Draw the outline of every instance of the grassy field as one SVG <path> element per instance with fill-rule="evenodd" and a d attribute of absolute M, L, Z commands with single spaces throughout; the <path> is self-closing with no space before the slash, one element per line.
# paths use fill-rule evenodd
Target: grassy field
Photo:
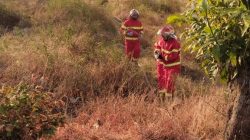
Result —
<path fill-rule="evenodd" d="M 79 140 L 91 139 L 96 140 L 101 139 L 124 140 L 128 139 L 143 140 L 156 140 L 175 139 L 179 140 L 212 139 L 217 140 L 222 139 L 227 117 L 227 111 L 233 99 L 233 95 L 229 95 L 226 87 L 211 81 L 203 74 L 193 58 L 188 52 L 183 52 L 182 59 L 183 63 L 182 74 L 178 77 L 176 94 L 177 98 L 172 102 L 160 103 L 156 94 L 157 83 L 156 78 L 156 65 L 152 54 L 153 50 L 152 46 L 156 38 L 155 34 L 160 27 L 165 24 L 166 16 L 182 11 L 185 7 L 185 3 L 180 0 L 138 0 L 134 1 L 130 0 L 35 0 L 11 0 L 1 0 L 0 5 L 0 86 L 7 85 L 13 86 L 23 82 L 38 87 L 44 91 L 53 93 L 54 100 L 64 100 L 67 122 L 64 127 L 60 127 L 53 137 L 46 137 L 42 139 Z M 128 61 L 123 54 L 123 41 L 119 33 L 119 24 L 115 19 L 125 19 L 131 8 L 137 8 L 141 13 L 141 17 L 145 30 L 142 46 L 142 55 L 137 65 Z M 9 15 L 7 21 L 2 19 L 3 15 Z M 177 33 L 181 32 L 182 28 L 176 27 Z"/>

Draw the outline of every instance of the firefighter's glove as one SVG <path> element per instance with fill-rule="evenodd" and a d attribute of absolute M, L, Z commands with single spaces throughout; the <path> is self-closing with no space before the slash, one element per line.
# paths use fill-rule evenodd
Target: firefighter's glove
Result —
<path fill-rule="evenodd" d="M 154 54 L 155 59 L 163 59 L 162 54 L 161 56 L 160 52 L 156 51 Z"/>
<path fill-rule="evenodd" d="M 158 53 L 154 53 L 155 60 L 156 59 L 158 59 L 160 55 Z"/>

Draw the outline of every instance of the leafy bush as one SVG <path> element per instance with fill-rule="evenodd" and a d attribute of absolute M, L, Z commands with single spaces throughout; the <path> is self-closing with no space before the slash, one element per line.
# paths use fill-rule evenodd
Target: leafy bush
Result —
<path fill-rule="evenodd" d="M 63 105 L 62 102 L 54 100 L 51 93 L 44 93 L 36 90 L 32 90 L 31 87 L 24 84 L 20 84 L 15 87 L 9 87 L 3 86 L 0 92 L 0 139 L 35 139 L 40 137 L 44 135 L 50 135 L 54 133 L 57 126 L 62 125 L 64 121 L 63 108 L 62 110 Z"/>
<path fill-rule="evenodd" d="M 201 62 L 201 65 L 205 71 L 209 76 L 214 77 L 219 74 L 222 81 L 229 82 L 237 77 L 240 71 L 245 68 L 248 63 L 250 56 L 250 52 L 249 48 L 250 42 L 250 24 L 250 16 L 249 9 L 245 8 L 248 7 L 240 1 L 235 0 L 223 1 L 222 2 L 211 0 L 202 0 L 198 1 L 194 1 L 190 2 L 190 8 L 184 15 L 178 17 L 185 18 L 186 22 L 192 26 L 187 29 L 183 36 L 187 45 L 187 49 L 196 54 L 196 58 Z M 184 19 L 174 17 L 170 17 L 169 22 L 176 21 L 180 21 Z"/>

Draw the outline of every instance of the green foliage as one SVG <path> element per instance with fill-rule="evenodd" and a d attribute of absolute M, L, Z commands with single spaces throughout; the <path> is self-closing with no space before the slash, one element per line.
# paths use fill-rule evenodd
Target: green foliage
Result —
<path fill-rule="evenodd" d="M 185 17 L 183 15 L 175 14 L 170 16 L 167 18 L 167 23 L 174 23 L 178 25 L 179 26 L 181 26 L 182 23 L 185 22 Z"/>
<path fill-rule="evenodd" d="M 0 91 L 0 139 L 35 139 L 45 135 L 50 135 L 54 133 L 57 126 L 61 125 L 64 121 L 64 117 L 62 109 L 63 105 L 61 101 L 56 101 L 53 99 L 51 94 L 38 91 L 34 90 L 30 87 L 24 84 L 20 84 L 15 87 L 5 87 L 4 85 Z"/>
<path fill-rule="evenodd" d="M 243 69 L 250 57 L 250 32 L 249 28 L 250 20 L 250 12 L 242 2 L 238 0 L 228 0 L 224 1 L 216 0 L 194 0 L 190 2 L 190 9 L 185 12 L 178 20 L 183 19 L 183 15 L 185 18 L 185 22 L 191 25 L 185 32 L 183 35 L 187 46 L 187 49 L 196 54 L 196 57 L 201 64 L 202 67 L 209 76 L 214 77 L 219 73 L 222 81 L 229 82 L 235 78 L 242 67 Z"/>

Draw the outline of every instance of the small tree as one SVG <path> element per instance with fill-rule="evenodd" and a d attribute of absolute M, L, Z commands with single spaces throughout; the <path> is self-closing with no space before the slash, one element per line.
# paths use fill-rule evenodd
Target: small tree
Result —
<path fill-rule="evenodd" d="M 237 98 L 234 105 L 232 114 L 231 115 L 226 130 L 226 139 L 232 140 L 237 139 L 243 140 L 250 139 L 250 66 L 250 32 L 249 28 L 250 24 L 250 0 L 245 0 L 192 0 L 189 4 L 190 9 L 185 12 L 183 16 L 173 16 L 168 18 L 168 22 L 184 21 L 192 26 L 185 31 L 183 35 L 185 41 L 187 45 L 187 49 L 196 54 L 196 57 L 204 70 L 210 77 L 214 77 L 220 74 L 220 79 L 225 82 L 230 83 L 234 81 L 240 86 L 241 93 Z"/>

